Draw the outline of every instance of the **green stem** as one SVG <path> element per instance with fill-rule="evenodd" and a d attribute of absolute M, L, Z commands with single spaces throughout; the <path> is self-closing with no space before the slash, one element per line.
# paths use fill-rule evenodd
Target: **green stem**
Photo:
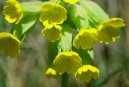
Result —
<path fill-rule="evenodd" d="M 62 76 L 62 80 L 61 84 L 62 82 L 61 87 L 69 87 L 69 83 L 68 74 L 66 73 L 65 72 Z"/>

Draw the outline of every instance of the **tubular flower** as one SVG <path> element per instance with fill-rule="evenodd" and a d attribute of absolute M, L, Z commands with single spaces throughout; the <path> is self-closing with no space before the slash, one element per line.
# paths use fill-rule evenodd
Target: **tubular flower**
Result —
<path fill-rule="evenodd" d="M 61 35 L 62 27 L 58 25 L 54 25 L 56 26 L 46 27 L 44 27 L 46 28 L 42 30 L 43 35 L 50 41 L 54 42 L 60 39 L 61 37 Z"/>
<path fill-rule="evenodd" d="M 79 68 L 75 74 L 76 79 L 77 79 L 83 82 L 89 83 L 92 79 L 96 80 L 99 76 L 99 71 L 96 67 L 89 65 L 84 65 L 80 68 Z"/>
<path fill-rule="evenodd" d="M 97 30 L 93 28 L 89 29 L 84 29 L 80 30 L 80 31 L 75 37 L 73 41 L 73 43 L 74 47 L 78 49 L 78 48 L 82 47 L 81 48 L 86 50 L 92 48 L 94 44 L 96 44 L 98 42 L 97 35 Z"/>
<path fill-rule="evenodd" d="M 107 44 L 110 42 L 114 42 L 116 39 L 116 38 L 120 37 L 119 27 L 120 28 L 126 25 L 123 23 L 123 19 L 119 18 L 111 18 L 113 19 L 109 19 L 101 23 L 98 28 L 98 37 L 99 41 Z"/>
<path fill-rule="evenodd" d="M 71 4 L 75 4 L 81 0 L 64 0 L 64 2 Z"/>
<path fill-rule="evenodd" d="M 12 56 L 12 57 L 17 55 L 19 52 L 20 47 L 21 43 L 16 37 L 9 33 L 2 32 L 1 34 L 0 32 L 0 50 L 1 52 L 5 52 L 6 55 L 11 56 Z"/>
<path fill-rule="evenodd" d="M 81 68 L 82 62 L 82 60 L 76 52 L 70 51 L 72 52 L 62 52 L 58 54 L 53 62 L 54 66 L 55 66 L 55 70 L 58 72 L 62 73 L 67 72 L 69 74 L 75 72 L 80 66 Z"/>
<path fill-rule="evenodd" d="M 48 68 L 45 74 L 46 74 L 47 77 L 54 78 L 56 78 L 61 75 L 55 71 L 56 70 L 52 68 Z"/>
<path fill-rule="evenodd" d="M 17 25 L 19 23 L 23 16 L 23 12 L 22 8 L 20 4 L 17 0 L 9 0 L 5 1 L 7 2 L 7 5 L 4 6 L 3 11 L 3 15 L 5 15 L 5 19 L 10 23 L 14 23 L 14 21 Z"/>
<path fill-rule="evenodd" d="M 50 2 L 47 2 L 43 3 L 40 13 L 41 13 L 40 17 L 40 21 L 42 22 L 44 26 L 49 26 L 55 24 L 53 25 L 57 24 L 61 24 L 65 21 L 67 17 L 67 13 L 65 8 L 62 6 L 56 3 Z"/>

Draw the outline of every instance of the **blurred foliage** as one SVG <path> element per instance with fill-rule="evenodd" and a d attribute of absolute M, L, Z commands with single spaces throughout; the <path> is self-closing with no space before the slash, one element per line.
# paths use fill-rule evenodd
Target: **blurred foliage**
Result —
<path fill-rule="evenodd" d="M 42 37 L 42 33 L 41 32 L 42 28 L 40 23 L 36 23 L 38 24 L 35 28 L 27 37 L 24 42 L 22 46 L 21 54 L 20 54 L 19 58 L 13 59 L 15 58 L 9 59 L 11 58 L 4 58 L 7 57 L 1 54 L 0 55 L 0 87 L 60 87 L 61 85 L 61 79 L 51 79 L 47 78 L 44 74 L 47 67 L 48 67 L 47 52 L 47 47 L 48 45 L 46 40 Z M 85 85 L 78 81 L 75 81 L 73 75 L 69 76 L 69 80 L 68 78 L 65 79 L 69 81 L 69 87 L 120 87 L 129 87 L 129 52 L 129 42 L 127 41 L 129 38 L 127 37 L 128 31 L 127 32 L 128 27 L 126 27 L 126 29 L 121 31 L 121 32 L 123 36 L 114 43 L 112 43 L 107 46 L 106 46 L 102 44 L 95 46 L 94 54 L 95 52 L 94 59 L 94 64 L 99 67 L 101 73 L 100 74 L 100 78 L 97 80 Z M 127 21 L 129 21 L 129 15 L 127 16 L 123 14 L 128 13 L 124 8 L 124 3 L 128 3 L 127 0 L 116 0 L 96 0 L 105 10 L 112 17 L 118 16 L 122 17 Z M 12 26 L 5 21 L 4 17 L 1 13 L 6 0 L 0 0 L 0 32 L 5 31 L 9 32 Z M 32 0 L 20 0 L 21 2 L 24 1 L 34 1 Z M 126 25 L 129 25 L 129 22 L 126 22 Z M 127 7 L 125 5 L 125 9 L 126 8 L 129 8 L 129 6 Z"/>

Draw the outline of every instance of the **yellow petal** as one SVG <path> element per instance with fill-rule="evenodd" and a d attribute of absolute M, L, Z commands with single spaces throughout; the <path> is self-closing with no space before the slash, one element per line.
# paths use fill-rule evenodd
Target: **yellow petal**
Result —
<path fill-rule="evenodd" d="M 64 2 L 71 4 L 75 4 L 81 0 L 64 0 Z"/>
<path fill-rule="evenodd" d="M 55 66 L 55 70 L 62 73 L 66 72 L 70 74 L 71 73 L 75 72 L 82 64 L 82 60 L 76 52 L 70 51 L 72 52 L 62 52 L 58 54 L 53 62 L 54 66 Z"/>
<path fill-rule="evenodd" d="M 77 79 L 83 82 L 89 83 L 92 79 L 96 80 L 99 76 L 99 71 L 96 67 L 89 65 L 84 65 L 80 68 L 79 68 L 75 74 L 76 79 Z"/>
<path fill-rule="evenodd" d="M 99 26 L 97 32 L 98 30 L 98 40 L 103 43 L 108 44 L 109 42 L 113 42 L 118 38 L 120 37 L 120 33 L 119 28 L 123 27 L 124 26 L 126 25 L 122 22 L 124 22 L 123 19 L 119 18 L 111 18 L 113 19 L 109 19 L 102 22 Z"/>
<path fill-rule="evenodd" d="M 45 73 L 47 77 L 52 78 L 56 78 L 60 76 L 60 74 L 56 72 L 57 71 L 53 68 L 49 67 L 46 72 L 47 73 Z"/>
<path fill-rule="evenodd" d="M 0 34 L 0 51 L 5 53 L 6 55 L 14 57 L 12 56 L 14 56 L 18 55 L 20 48 L 21 43 L 16 37 L 9 33 L 3 32 L 1 33 Z"/>
<path fill-rule="evenodd" d="M 80 30 L 80 31 L 75 37 L 73 41 L 73 43 L 74 47 L 78 49 L 80 47 L 83 49 L 88 50 L 86 49 L 91 49 L 95 43 L 96 44 L 98 42 L 97 31 L 96 29 L 92 28 L 90 29 L 84 29 Z"/>
<path fill-rule="evenodd" d="M 49 41 L 54 42 L 60 39 L 61 37 L 61 35 L 62 27 L 58 25 L 53 26 L 45 27 L 42 31 L 43 34 Z"/>
<path fill-rule="evenodd" d="M 23 16 L 23 12 L 22 8 L 20 4 L 17 0 L 7 0 L 6 3 L 8 3 L 4 6 L 3 11 L 3 15 L 4 15 L 6 20 L 10 23 L 14 23 L 14 21 L 17 25 L 19 23 Z"/>
<path fill-rule="evenodd" d="M 44 2 L 40 11 L 40 20 L 43 24 L 45 26 L 49 26 L 53 24 L 55 25 L 56 24 L 61 24 L 65 21 L 67 17 L 67 13 L 66 9 L 62 6 L 56 3 L 50 2 Z"/>

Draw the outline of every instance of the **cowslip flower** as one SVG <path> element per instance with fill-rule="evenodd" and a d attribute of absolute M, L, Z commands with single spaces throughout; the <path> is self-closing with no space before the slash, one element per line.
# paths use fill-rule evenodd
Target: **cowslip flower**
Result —
<path fill-rule="evenodd" d="M 80 67 L 81 67 L 82 64 L 82 60 L 79 55 L 75 52 L 71 51 L 72 52 L 62 52 L 58 54 L 53 62 L 53 63 L 55 67 L 54 67 L 56 71 L 62 73 L 67 72 L 69 74 L 74 72 Z"/>
<path fill-rule="evenodd" d="M 61 24 L 65 21 L 67 17 L 67 13 L 66 9 L 62 6 L 56 3 L 50 2 L 45 2 L 45 4 L 44 2 L 40 11 L 40 20 L 43 24 L 45 26 L 49 26 L 55 24 L 53 25 L 57 24 Z"/>
<path fill-rule="evenodd" d="M 89 65 L 84 65 L 80 68 L 79 68 L 75 74 L 76 79 L 77 79 L 83 82 L 89 83 L 92 79 L 96 80 L 99 76 L 99 71 L 96 67 Z"/>
<path fill-rule="evenodd" d="M 75 4 L 81 0 L 64 0 L 64 2 L 71 4 Z"/>
<path fill-rule="evenodd" d="M 98 42 L 97 35 L 97 30 L 93 28 L 89 29 L 81 29 L 80 31 L 75 37 L 73 41 L 73 46 L 78 49 L 78 48 L 82 47 L 81 48 L 86 50 L 88 49 L 91 49 L 95 43 L 96 44 Z"/>
<path fill-rule="evenodd" d="M 112 42 L 114 42 L 116 39 L 117 38 L 121 37 L 120 36 L 119 28 L 120 28 L 126 25 L 122 22 L 124 22 L 123 19 L 119 18 L 111 18 L 113 19 L 109 19 L 102 22 L 99 26 L 97 32 L 98 30 L 98 38 L 101 43 L 109 44 L 107 43 Z"/>
<path fill-rule="evenodd" d="M 60 39 L 61 37 L 61 35 L 62 27 L 58 25 L 56 25 L 49 27 L 45 27 L 42 31 L 43 34 L 49 41 L 54 42 Z"/>
<path fill-rule="evenodd" d="M 45 74 L 46 74 L 47 77 L 52 78 L 56 78 L 60 76 L 60 74 L 56 72 L 54 68 L 48 68 Z"/>
<path fill-rule="evenodd" d="M 3 11 L 3 15 L 5 15 L 5 19 L 10 23 L 14 23 L 14 21 L 17 25 L 23 17 L 23 12 L 22 8 L 20 4 L 17 0 L 7 0 L 6 3 L 8 3 L 4 6 Z"/>
<path fill-rule="evenodd" d="M 12 57 L 18 55 L 20 48 L 21 43 L 20 40 L 19 40 L 13 35 L 9 33 L 3 32 L 1 33 L 0 34 L 0 51 L 5 53 L 7 55 Z"/>

